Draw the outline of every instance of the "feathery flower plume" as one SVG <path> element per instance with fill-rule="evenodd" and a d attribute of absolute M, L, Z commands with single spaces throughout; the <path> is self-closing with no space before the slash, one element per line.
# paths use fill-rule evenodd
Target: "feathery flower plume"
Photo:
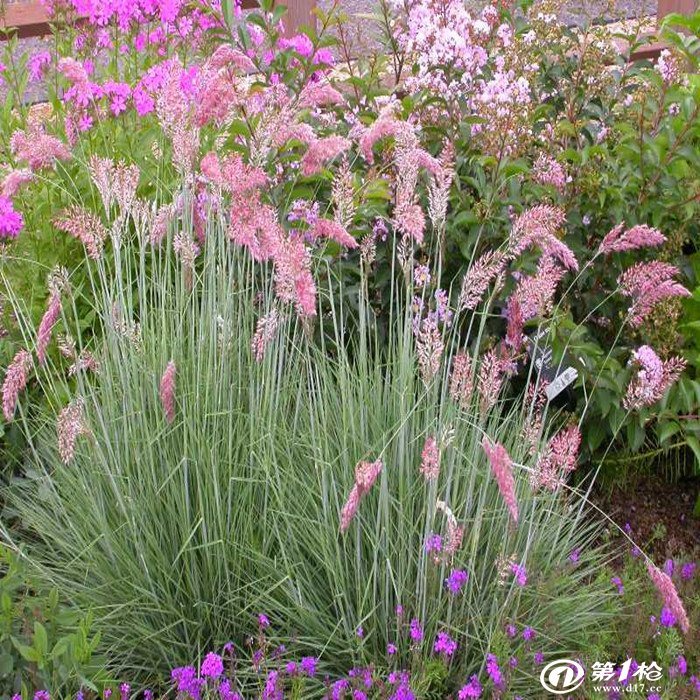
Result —
<path fill-rule="evenodd" d="M 455 355 L 452 366 L 452 372 L 449 387 L 449 391 L 451 398 L 463 408 L 467 408 L 470 403 L 474 388 L 472 376 L 472 362 L 469 353 L 462 352 Z"/>
<path fill-rule="evenodd" d="M 50 296 L 48 306 L 41 320 L 37 333 L 37 357 L 40 365 L 44 365 L 46 358 L 46 351 L 51 338 L 53 328 L 58 320 L 62 309 L 60 294 L 58 291 L 53 291 Z"/>
<path fill-rule="evenodd" d="M 352 143 L 346 138 L 339 136 L 328 136 L 328 137 L 317 139 L 310 144 L 301 161 L 301 170 L 303 175 L 308 177 L 322 171 L 325 163 L 335 158 L 349 149 Z"/>
<path fill-rule="evenodd" d="M 621 252 L 635 250 L 644 247 L 654 247 L 662 245 L 666 241 L 666 237 L 657 229 L 644 225 L 637 225 L 625 231 L 624 222 L 615 227 L 605 236 L 598 249 L 599 254 L 607 255 L 616 252 Z"/>
<path fill-rule="evenodd" d="M 503 383 L 505 366 L 501 359 L 499 359 L 494 349 L 490 349 L 484 356 L 480 365 L 478 375 L 477 387 L 480 399 L 480 407 L 481 413 L 485 415 L 496 403 Z"/>
<path fill-rule="evenodd" d="M 70 206 L 63 215 L 54 220 L 54 226 L 58 229 L 67 233 L 82 242 L 89 257 L 93 259 L 99 259 L 103 249 L 103 244 L 109 234 L 99 218 L 84 208 L 77 206 Z"/>
<path fill-rule="evenodd" d="M 175 363 L 171 359 L 168 363 L 160 381 L 160 400 L 168 423 L 170 424 L 174 421 L 175 415 L 175 387 L 176 367 Z"/>
<path fill-rule="evenodd" d="M 342 532 L 346 531 L 358 509 L 362 499 L 369 491 L 382 470 L 383 464 L 381 460 L 377 460 L 374 462 L 358 462 L 355 468 L 355 478 L 353 487 L 345 504 L 341 512 L 340 526 Z"/>
<path fill-rule="evenodd" d="M 316 315 L 316 287 L 310 268 L 311 263 L 309 253 L 301 240 L 297 238 L 288 237 L 280 241 L 274 256 L 276 294 L 282 301 L 294 303 L 299 314 L 306 317 L 312 317 Z"/>
<path fill-rule="evenodd" d="M 684 634 L 687 634 L 690 628 L 690 623 L 681 599 L 672 580 L 667 574 L 656 567 L 651 561 L 647 561 L 647 567 L 648 573 L 653 583 L 660 595 L 665 605 L 672 613 Z"/>
<path fill-rule="evenodd" d="M 2 389 L 3 413 L 6 421 L 10 422 L 13 418 L 19 394 L 25 389 L 29 373 L 32 368 L 32 356 L 27 350 L 20 350 L 14 357 L 7 369 Z"/>
<path fill-rule="evenodd" d="M 68 376 L 73 376 L 82 371 L 91 371 L 97 373 L 99 370 L 99 363 L 92 353 L 87 350 L 82 350 L 72 365 L 68 368 Z"/>
<path fill-rule="evenodd" d="M 257 362 L 261 362 L 264 357 L 267 348 L 275 336 L 282 319 L 277 309 L 272 309 L 269 313 L 258 319 L 255 332 L 251 344 L 253 354 Z"/>
<path fill-rule="evenodd" d="M 22 214 L 14 209 L 13 202 L 6 196 L 0 195 L 0 239 L 7 238 L 16 238 L 24 225 L 24 220 Z"/>
<path fill-rule="evenodd" d="M 121 161 L 115 164 L 110 158 L 103 158 L 93 155 L 89 162 L 89 168 L 92 180 L 100 193 L 106 213 L 109 211 L 115 200 L 123 214 L 130 212 L 136 197 L 136 191 L 140 175 L 138 167 L 134 164 L 128 165 Z"/>
<path fill-rule="evenodd" d="M 518 216 L 513 224 L 509 239 L 508 256 L 514 258 L 531 246 L 536 245 L 541 249 L 545 257 L 556 258 L 567 269 L 577 271 L 579 266 L 575 256 L 571 249 L 557 237 L 556 233 L 566 219 L 563 209 L 549 205 L 537 205 Z"/>
<path fill-rule="evenodd" d="M 492 444 L 485 436 L 482 441 L 482 447 L 489 461 L 500 491 L 513 520 L 517 525 L 518 519 L 518 509 L 515 491 L 515 484 L 512 472 L 512 462 L 505 448 L 499 443 Z"/>
<path fill-rule="evenodd" d="M 618 281 L 620 291 L 623 295 L 632 298 L 632 303 L 628 312 L 631 325 L 635 327 L 639 327 L 658 302 L 668 298 L 679 296 L 689 296 L 690 292 L 682 285 L 671 278 L 680 272 L 676 266 L 658 261 L 638 262 L 623 272 Z"/>
<path fill-rule="evenodd" d="M 564 274 L 564 270 L 550 257 L 546 255 L 539 260 L 536 274 L 520 277 L 514 295 L 517 297 L 523 322 L 527 321 L 535 317 L 545 317 L 551 312 L 556 291 L 559 282 Z"/>
<path fill-rule="evenodd" d="M 428 213 L 432 224 L 435 229 L 441 228 L 445 221 L 449 199 L 449 194 L 455 174 L 454 165 L 454 146 L 448 141 L 444 147 L 440 157 L 439 166 L 436 172 L 432 174 L 428 187 Z"/>
<path fill-rule="evenodd" d="M 451 561 L 458 550 L 461 548 L 464 534 L 464 527 L 460 526 L 454 514 L 444 501 L 438 500 L 436 503 L 436 509 L 440 511 L 445 515 L 447 522 L 447 535 L 443 549 L 443 555 L 444 561 Z"/>
<path fill-rule="evenodd" d="M 359 141 L 359 147 L 361 152 L 367 163 L 371 164 L 374 162 L 373 147 L 380 140 L 387 137 L 396 137 L 401 134 L 409 133 L 413 136 L 413 130 L 411 126 L 405 122 L 397 120 L 393 114 L 393 107 L 389 107 L 384 109 L 379 115 L 376 121 L 361 134 Z"/>
<path fill-rule="evenodd" d="M 437 373 L 440 367 L 441 360 L 444 349 L 444 342 L 436 322 L 429 318 L 425 318 L 418 325 L 415 331 L 416 347 L 417 357 L 422 380 L 427 386 Z"/>
<path fill-rule="evenodd" d="M 673 357 L 663 362 L 650 346 L 642 345 L 633 353 L 630 363 L 638 367 L 638 371 L 629 384 L 623 403 L 625 410 L 637 410 L 655 403 L 663 397 L 666 391 L 678 378 L 686 366 L 685 359 L 678 357 Z"/>
<path fill-rule="evenodd" d="M 39 126 L 28 131 L 18 130 L 14 132 L 10 140 L 11 149 L 17 160 L 26 162 L 32 171 L 40 170 L 54 165 L 56 160 L 68 160 L 72 157 L 68 147 L 56 137 L 46 134 Z"/>
<path fill-rule="evenodd" d="M 420 472 L 427 481 L 433 481 L 438 478 L 440 470 L 440 449 L 434 435 L 430 435 L 426 440 L 421 455 L 421 459 Z"/>
<path fill-rule="evenodd" d="M 464 277 L 460 294 L 458 300 L 458 309 L 463 310 L 474 310 L 481 301 L 485 292 L 493 280 L 503 272 L 505 264 L 505 255 L 499 251 L 490 250 L 479 257 L 468 270 Z"/>
<path fill-rule="evenodd" d="M 65 407 L 61 411 L 58 416 L 57 421 L 58 451 L 63 463 L 67 464 L 71 462 L 74 456 L 77 439 L 80 435 L 89 435 L 90 433 L 84 418 L 84 403 L 81 397 L 73 400 Z"/>
<path fill-rule="evenodd" d="M 313 238 L 326 238 L 337 242 L 346 248 L 353 249 L 358 247 L 358 243 L 342 225 L 334 220 L 319 218 L 311 229 L 310 233 Z"/>
<path fill-rule="evenodd" d="M 551 438 L 544 452 L 538 459 L 534 470 L 531 475 L 531 484 L 534 490 L 544 487 L 554 491 L 561 486 L 565 476 L 574 470 L 581 441 L 581 435 L 578 426 L 574 424 L 564 429 Z"/>
<path fill-rule="evenodd" d="M 0 188 L 0 195 L 7 198 L 15 196 L 22 186 L 34 180 L 35 176 L 29 169 L 14 169 L 8 173 L 4 179 Z"/>
<path fill-rule="evenodd" d="M 157 246 L 164 240 L 167 235 L 168 227 L 173 220 L 177 212 L 177 206 L 173 203 L 168 203 L 160 206 L 157 211 L 150 226 L 149 239 L 153 246 Z"/>

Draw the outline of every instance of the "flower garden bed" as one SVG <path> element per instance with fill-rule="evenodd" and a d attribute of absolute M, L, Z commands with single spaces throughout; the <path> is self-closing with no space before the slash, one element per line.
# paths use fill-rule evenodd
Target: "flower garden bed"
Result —
<path fill-rule="evenodd" d="M 460 0 L 379 3 L 373 21 L 381 46 L 359 54 L 351 47 L 341 6 L 317 13 L 315 26 L 294 32 L 271 1 L 246 14 L 234 3 L 60 1 L 47 8 L 58 21 L 46 49 L 19 60 L 12 40 L 0 61 L 5 90 L 0 137 L 0 289 L 2 293 L 2 577 L 0 581 L 0 689 L 7 697 L 109 697 L 403 699 L 538 698 L 568 682 L 572 697 L 685 698 L 698 693 L 696 532 L 690 492 L 673 526 L 636 477 L 649 472 L 668 503 L 693 478 L 700 455 L 700 258 L 697 249 L 700 194 L 700 15 L 667 18 L 651 38 L 637 24 L 621 26 L 618 37 L 602 26 L 567 27 L 553 2 L 468 10 Z M 629 505 L 604 490 L 615 479 L 634 485 Z M 663 42 L 657 62 L 640 60 L 638 50 L 651 41 Z M 45 91 L 46 103 L 28 107 L 32 89 Z"/>

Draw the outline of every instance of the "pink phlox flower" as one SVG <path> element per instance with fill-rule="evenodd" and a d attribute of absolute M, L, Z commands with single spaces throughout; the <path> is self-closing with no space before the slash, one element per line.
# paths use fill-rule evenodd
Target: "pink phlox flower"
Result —
<path fill-rule="evenodd" d="M 16 238 L 24 226 L 24 220 L 22 214 L 14 209 L 13 202 L 6 196 L 0 194 L 0 239 L 7 238 Z"/>
<path fill-rule="evenodd" d="M 47 67 L 51 62 L 51 55 L 49 51 L 43 50 L 44 51 L 39 51 L 31 55 L 27 62 L 27 69 L 32 80 L 37 81 L 41 80 L 43 77 Z"/>

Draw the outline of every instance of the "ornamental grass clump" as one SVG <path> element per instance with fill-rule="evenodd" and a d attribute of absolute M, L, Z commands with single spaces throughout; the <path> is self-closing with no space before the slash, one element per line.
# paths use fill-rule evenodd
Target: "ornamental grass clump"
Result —
<path fill-rule="evenodd" d="M 195 236 L 187 215 L 170 226 L 160 246 L 152 247 L 148 215 L 121 217 L 109 228 L 113 258 L 86 259 L 101 335 L 90 347 L 93 368 L 69 373 L 48 365 L 36 368 L 53 412 L 31 438 L 31 469 L 5 493 L 19 517 L 20 532 L 5 533 L 37 572 L 77 608 L 92 611 L 113 665 L 139 680 L 189 662 L 194 652 L 255 636 L 254 611 L 265 610 L 281 638 L 293 638 L 304 655 L 319 656 L 319 668 L 334 677 L 361 663 L 388 670 L 409 669 L 414 687 L 436 682 L 443 693 L 455 691 L 476 676 L 491 684 L 483 670 L 487 656 L 522 655 L 523 667 L 502 672 L 511 688 L 526 687 L 538 667 L 523 637 L 507 638 L 508 625 L 536 630 L 538 659 L 579 650 L 581 639 L 609 621 L 616 598 L 599 574 L 608 555 L 596 544 L 600 526 L 586 512 L 584 495 L 572 490 L 533 489 L 529 483 L 539 455 L 552 455 L 544 431 L 534 442 L 522 440 L 528 417 L 519 399 L 505 401 L 491 385 L 487 409 L 477 387 L 485 362 L 504 363 L 503 355 L 466 360 L 458 310 L 443 300 L 420 311 L 412 301 L 414 276 L 398 273 L 392 294 L 395 313 L 386 342 L 378 342 L 362 290 L 360 324 L 349 338 L 344 331 L 349 309 L 323 290 L 345 282 L 319 258 L 312 265 L 320 294 L 312 304 L 320 321 L 314 328 L 304 307 L 278 292 L 275 270 L 254 262 L 247 250 L 230 242 L 222 214 L 209 211 L 202 250 L 192 269 L 175 251 L 175 238 Z M 73 332 L 73 355 L 87 349 L 69 309 L 79 293 L 66 282 L 61 317 L 53 333 Z M 430 373 L 422 371 L 421 330 L 426 321 L 441 349 L 433 353 Z M 581 552 L 574 567 L 568 557 L 572 551 Z"/>

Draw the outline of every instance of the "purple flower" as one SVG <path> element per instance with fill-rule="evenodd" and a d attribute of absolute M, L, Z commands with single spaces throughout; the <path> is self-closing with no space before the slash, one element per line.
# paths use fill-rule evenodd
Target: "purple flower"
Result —
<path fill-rule="evenodd" d="M 390 655 L 395 655 L 397 652 L 397 647 L 394 643 L 389 643 L 387 646 L 387 654 Z"/>
<path fill-rule="evenodd" d="M 615 576 L 611 578 L 611 583 L 617 587 L 618 592 L 619 596 L 624 594 L 624 586 L 622 581 L 620 577 L 616 576 Z"/>
<path fill-rule="evenodd" d="M 445 583 L 448 589 L 453 595 L 457 595 L 468 580 L 468 574 L 465 570 L 456 569 L 451 572 L 449 576 L 445 581 Z"/>
<path fill-rule="evenodd" d="M 314 676 L 316 672 L 317 658 L 310 656 L 301 658 L 301 664 L 300 664 L 302 671 L 310 677 Z"/>
<path fill-rule="evenodd" d="M 523 631 L 522 636 L 525 641 L 530 641 L 535 638 L 536 634 L 534 629 L 527 625 Z"/>
<path fill-rule="evenodd" d="M 488 674 L 495 686 L 499 689 L 504 689 L 504 679 L 498 664 L 498 659 L 494 654 L 488 653 L 486 659 L 486 669 Z"/>
<path fill-rule="evenodd" d="M 419 621 L 415 618 L 410 621 L 410 634 L 412 641 L 417 643 L 422 641 L 423 637 L 423 631 Z"/>
<path fill-rule="evenodd" d="M 0 238 L 16 238 L 20 231 L 24 225 L 22 214 L 14 210 L 12 201 L 7 197 L 0 195 Z"/>
<path fill-rule="evenodd" d="M 296 675 L 297 671 L 297 666 L 296 662 L 292 661 L 291 661 L 286 664 L 285 670 L 287 674 L 291 676 Z"/>
<path fill-rule="evenodd" d="M 258 623 L 260 627 L 261 628 L 265 628 L 269 627 L 270 624 L 269 619 L 265 614 L 261 613 L 258 616 Z"/>
<path fill-rule="evenodd" d="M 105 700 L 109 700 L 110 697 L 111 699 L 112 692 L 111 688 L 105 688 L 103 691 L 103 699 Z"/>
<path fill-rule="evenodd" d="M 458 700 L 468 700 L 472 698 L 480 698 L 482 693 L 482 687 L 476 675 L 472 675 L 468 683 L 459 690 L 458 696 Z"/>
<path fill-rule="evenodd" d="M 451 657 L 457 649 L 457 643 L 449 637 L 449 635 L 445 632 L 439 632 L 435 641 L 433 649 L 434 652 L 443 654 L 447 657 Z"/>
<path fill-rule="evenodd" d="M 669 628 L 675 626 L 677 622 L 677 619 L 669 608 L 663 607 L 660 617 L 660 622 L 662 626 Z"/>
<path fill-rule="evenodd" d="M 663 568 L 664 572 L 670 577 L 673 575 L 674 567 L 674 563 L 673 559 L 667 559 L 664 563 Z"/>
<path fill-rule="evenodd" d="M 120 694 L 121 700 L 125 700 L 129 697 L 130 689 L 130 685 L 127 683 L 122 683 L 120 686 Z"/>
<path fill-rule="evenodd" d="M 40 690 L 35 692 L 34 696 L 34 700 L 50 700 L 50 695 L 48 691 L 44 690 Z"/>
<path fill-rule="evenodd" d="M 442 550 L 442 537 L 438 534 L 432 533 L 427 536 L 424 548 L 427 554 L 434 551 L 439 552 Z"/>
<path fill-rule="evenodd" d="M 527 574 L 525 566 L 515 563 L 511 565 L 511 570 L 515 577 L 516 582 L 520 587 L 524 587 L 527 583 Z"/>
<path fill-rule="evenodd" d="M 688 562 L 682 566 L 681 571 L 681 580 L 690 580 L 693 576 L 695 572 L 697 565 L 695 562 Z"/>
<path fill-rule="evenodd" d="M 517 635 L 517 629 L 515 625 L 513 624 L 508 624 L 506 627 L 506 633 L 508 637 L 512 639 L 513 638 Z"/>
<path fill-rule="evenodd" d="M 572 551 L 569 556 L 569 560 L 573 563 L 577 563 L 579 561 L 580 555 L 580 549 L 577 548 Z"/>
<path fill-rule="evenodd" d="M 201 671 L 202 676 L 214 678 L 218 678 L 223 672 L 223 662 L 220 656 L 213 652 L 209 652 L 206 656 L 202 664 Z"/>
<path fill-rule="evenodd" d="M 678 670 L 681 675 L 685 675 L 687 672 L 687 662 L 684 656 L 680 655 L 678 658 L 677 663 Z"/>
<path fill-rule="evenodd" d="M 512 656 L 509 661 L 509 664 L 511 668 L 516 668 L 518 665 L 518 661 L 517 657 L 513 656 Z"/>
<path fill-rule="evenodd" d="M 543 663 L 544 661 L 544 655 L 542 652 L 538 652 L 534 654 L 534 662 L 539 665 Z"/>
<path fill-rule="evenodd" d="M 359 639 L 363 639 L 364 637 L 364 631 L 362 626 L 358 626 L 356 630 L 356 635 Z"/>

